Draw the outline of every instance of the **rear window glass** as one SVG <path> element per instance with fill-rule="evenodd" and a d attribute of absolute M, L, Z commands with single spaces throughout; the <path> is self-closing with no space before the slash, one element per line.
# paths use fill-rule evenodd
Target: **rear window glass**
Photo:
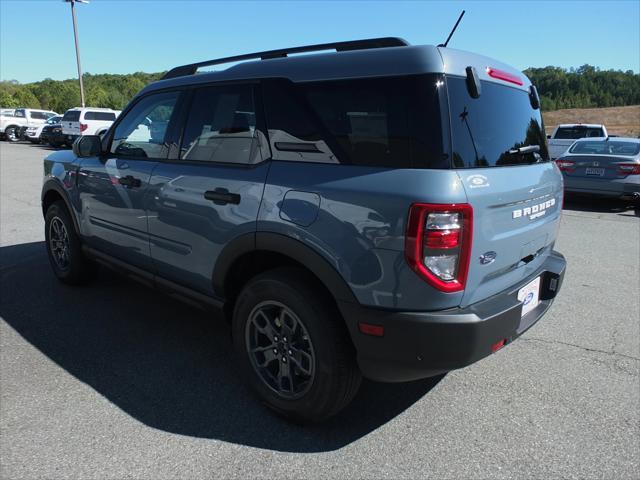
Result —
<path fill-rule="evenodd" d="M 88 111 L 86 111 L 84 115 L 84 119 L 87 120 L 111 121 L 115 121 L 116 117 L 115 113 L 113 112 Z"/>
<path fill-rule="evenodd" d="M 293 84 L 286 81 L 271 81 L 265 96 L 268 128 L 275 158 L 289 160 L 326 162 L 398 168 L 424 167 L 447 168 L 450 163 L 443 153 L 441 109 L 442 95 L 437 86 L 439 75 L 422 75 L 412 77 L 350 80 Z"/>
<path fill-rule="evenodd" d="M 75 110 L 73 111 L 67 111 L 64 115 L 62 119 L 62 121 L 69 122 L 75 122 L 79 120 L 80 116 L 80 112 L 79 110 Z"/>
<path fill-rule="evenodd" d="M 480 98 L 472 99 L 467 90 L 465 79 L 460 77 L 447 77 L 447 85 L 449 97 L 453 158 L 453 163 L 456 168 L 475 168 L 527 164 L 549 159 L 545 133 L 541 116 L 540 109 L 533 109 L 527 92 L 522 90 L 489 82 L 483 81 Z M 516 153 L 516 149 L 537 144 L 540 152 Z"/>
<path fill-rule="evenodd" d="M 640 143 L 606 140 L 608 141 L 583 141 L 577 142 L 569 149 L 570 153 L 583 154 L 621 155 L 624 156 L 634 156 L 640 153 Z"/>
<path fill-rule="evenodd" d="M 554 139 L 578 139 L 588 137 L 603 137 L 605 132 L 600 128 L 596 128 L 577 126 L 575 127 L 560 127 L 556 132 Z"/>

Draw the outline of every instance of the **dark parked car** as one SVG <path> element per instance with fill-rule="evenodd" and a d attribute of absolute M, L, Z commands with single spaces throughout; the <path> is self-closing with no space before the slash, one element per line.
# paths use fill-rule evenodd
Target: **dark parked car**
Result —
<path fill-rule="evenodd" d="M 524 74 L 493 59 L 444 47 L 412 46 L 394 37 L 263 52 L 177 67 L 136 95 L 103 138 L 87 135 L 76 141 L 71 152 L 55 152 L 45 159 L 42 199 L 47 249 L 55 276 L 69 285 L 88 281 L 97 262 L 123 271 L 177 297 L 222 310 L 230 321 L 239 367 L 261 400 L 279 413 L 300 420 L 320 420 L 339 412 L 356 395 L 362 376 L 385 382 L 411 381 L 468 366 L 509 344 L 543 317 L 560 289 L 565 269 L 565 258 L 554 250 L 561 213 L 563 177 L 548 155 L 537 92 Z M 229 62 L 241 62 L 223 71 L 196 74 L 198 68 Z M 335 52 L 292 56 L 288 55 L 331 49 Z"/>
<path fill-rule="evenodd" d="M 60 123 L 45 125 L 40 135 L 40 142 L 43 143 L 49 144 L 50 146 L 58 148 L 66 144 L 66 139 L 62 132 L 62 127 Z"/>

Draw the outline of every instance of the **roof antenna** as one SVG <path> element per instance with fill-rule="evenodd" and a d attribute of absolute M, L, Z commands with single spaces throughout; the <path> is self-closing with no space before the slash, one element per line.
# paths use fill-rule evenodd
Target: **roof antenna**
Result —
<path fill-rule="evenodd" d="M 457 28 L 461 20 L 465 13 L 465 10 L 463 10 L 458 18 L 458 19 L 455 24 L 444 44 L 439 44 L 438 47 L 444 47 L 446 48 L 453 34 Z"/>

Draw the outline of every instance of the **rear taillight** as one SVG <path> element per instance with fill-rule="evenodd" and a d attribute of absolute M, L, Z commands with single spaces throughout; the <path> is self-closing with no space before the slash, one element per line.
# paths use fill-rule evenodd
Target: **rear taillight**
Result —
<path fill-rule="evenodd" d="M 575 170 L 575 162 L 570 160 L 558 159 L 557 161 L 556 159 L 556 164 L 560 170 L 561 171 L 571 172 Z"/>
<path fill-rule="evenodd" d="M 412 205 L 410 209 L 405 241 L 405 255 L 408 263 L 415 272 L 435 288 L 445 292 L 455 292 L 464 290 L 468 271 L 472 240 L 472 225 L 473 211 L 471 206 L 467 204 L 424 204 L 418 203 Z"/>
<path fill-rule="evenodd" d="M 83 132 L 88 128 L 88 125 L 86 124 L 80 123 L 80 131 Z"/>
<path fill-rule="evenodd" d="M 618 171 L 618 175 L 640 175 L 640 164 L 628 163 L 630 164 L 619 164 L 617 165 Z"/>

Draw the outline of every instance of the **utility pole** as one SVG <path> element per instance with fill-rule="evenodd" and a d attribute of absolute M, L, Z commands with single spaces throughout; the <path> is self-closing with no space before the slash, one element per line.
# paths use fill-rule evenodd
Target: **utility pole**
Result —
<path fill-rule="evenodd" d="M 71 9 L 73 25 L 74 35 L 76 54 L 78 75 L 80 88 L 81 104 L 82 107 L 85 107 L 85 97 L 84 92 L 82 72 L 80 60 L 79 41 L 78 42 L 77 23 L 75 9 L 75 2 L 86 3 L 90 3 L 86 0 L 63 0 L 66 2 L 71 4 Z"/>

